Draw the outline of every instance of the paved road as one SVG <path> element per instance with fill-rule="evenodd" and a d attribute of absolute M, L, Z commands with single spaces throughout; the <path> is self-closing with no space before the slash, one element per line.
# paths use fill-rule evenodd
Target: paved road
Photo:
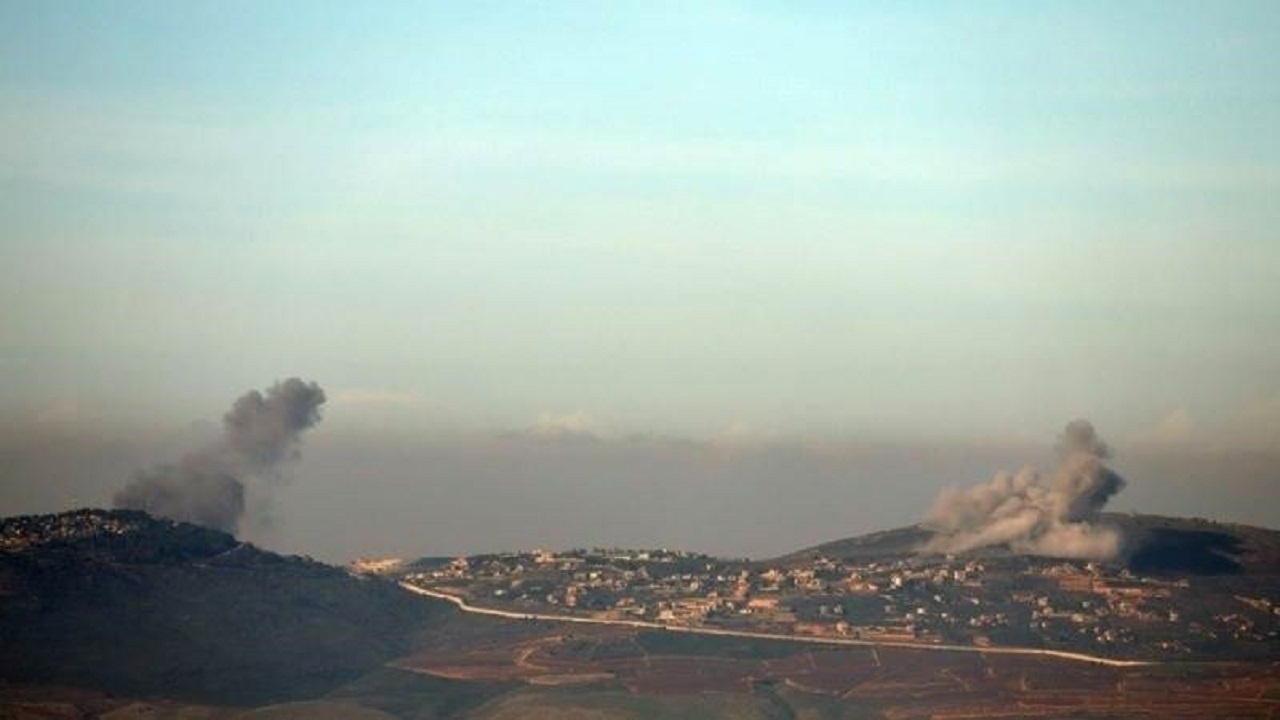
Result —
<path fill-rule="evenodd" d="M 401 582 L 399 586 L 413 593 L 450 602 L 464 612 L 513 619 L 618 626 L 702 635 L 721 636 L 827 645 L 904 648 L 915 650 L 976 653 L 994 655 L 1017 655 L 1047 657 L 1114 667 L 1133 667 L 1154 665 L 1159 663 L 1149 661 L 1121 660 L 1065 651 L 1011 646 L 993 647 L 861 640 L 846 638 L 828 638 L 743 631 L 704 627 L 677 626 L 645 621 L 604 619 L 550 614 L 513 612 L 470 605 L 462 597 Z"/>

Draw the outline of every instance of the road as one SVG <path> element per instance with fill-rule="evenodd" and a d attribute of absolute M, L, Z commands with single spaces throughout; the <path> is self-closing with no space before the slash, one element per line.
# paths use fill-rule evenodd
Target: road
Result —
<path fill-rule="evenodd" d="M 470 605 L 463 598 L 435 590 L 419 587 L 407 582 L 399 582 L 400 586 L 409 592 L 450 602 L 464 612 L 518 620 L 534 620 L 567 623 L 620 626 L 633 628 L 702 635 L 815 644 L 883 648 L 900 648 L 914 650 L 973 653 L 989 655 L 1014 655 L 1048 657 L 1113 667 L 1137 667 L 1160 664 L 1152 661 L 1122 660 L 1066 651 L 1012 646 L 992 647 L 861 640 L 846 638 L 827 638 L 722 629 L 718 628 L 679 626 L 636 620 L 619 620 L 536 613 L 522 613 Z"/>

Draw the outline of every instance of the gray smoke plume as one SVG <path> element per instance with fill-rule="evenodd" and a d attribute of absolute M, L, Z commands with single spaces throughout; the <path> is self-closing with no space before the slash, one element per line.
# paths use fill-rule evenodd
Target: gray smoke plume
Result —
<path fill-rule="evenodd" d="M 1111 454 L 1088 421 L 1078 420 L 1068 423 L 1056 446 L 1060 463 L 1052 477 L 1044 479 L 1030 466 L 1015 474 L 1000 472 L 988 483 L 966 489 L 948 488 L 939 495 L 924 525 L 937 533 L 922 549 L 927 552 L 960 553 L 983 547 L 1006 546 L 1018 553 L 1082 559 L 1110 559 L 1119 555 L 1122 539 L 1115 529 L 1094 524 L 1105 502 L 1122 489 L 1126 481 L 1103 463 Z"/>
<path fill-rule="evenodd" d="M 324 392 L 317 384 L 304 382 L 296 377 L 271 386 L 265 395 L 254 389 L 238 398 L 224 418 L 225 441 L 228 449 L 253 470 L 273 470 L 281 461 L 297 458 L 300 434 L 320 421 L 319 406 L 325 402 Z"/>
<path fill-rule="evenodd" d="M 138 473 L 131 482 L 114 495 L 115 507 L 143 510 L 155 515 L 235 532 L 246 509 L 246 481 L 255 478 L 271 481 L 279 477 L 280 464 L 297 457 L 302 433 L 320 421 L 319 407 L 325 402 L 325 394 L 317 384 L 292 378 L 274 384 L 264 394 L 254 389 L 238 398 L 223 419 L 223 436 L 211 445 L 188 453 L 175 465 L 164 465 Z"/>

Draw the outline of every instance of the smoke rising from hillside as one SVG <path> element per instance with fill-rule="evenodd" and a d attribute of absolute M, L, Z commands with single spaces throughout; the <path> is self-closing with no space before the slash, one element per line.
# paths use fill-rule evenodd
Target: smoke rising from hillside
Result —
<path fill-rule="evenodd" d="M 1120 553 L 1122 539 L 1115 529 L 1094 524 L 1105 503 L 1125 486 L 1125 480 L 1103 463 L 1111 454 L 1088 421 L 1078 420 L 1068 423 L 1056 446 L 1059 462 L 1053 476 L 1044 479 L 1034 468 L 1027 467 L 1015 474 L 1000 472 L 990 482 L 966 489 L 948 488 L 938 496 L 924 525 L 938 534 L 923 548 L 926 552 L 961 553 L 978 548 L 1003 545 L 1018 553 L 1086 559 L 1112 559 Z"/>
<path fill-rule="evenodd" d="M 230 531 L 236 530 L 246 510 L 246 481 L 255 478 L 270 482 L 278 478 L 281 464 L 297 457 L 302 433 L 320 421 L 319 407 L 325 402 L 325 393 L 317 384 L 292 378 L 273 384 L 264 394 L 254 389 L 238 398 L 223 419 L 223 435 L 211 445 L 189 452 L 177 463 L 139 472 L 131 482 L 114 495 L 115 507 L 143 510 L 155 515 Z"/>

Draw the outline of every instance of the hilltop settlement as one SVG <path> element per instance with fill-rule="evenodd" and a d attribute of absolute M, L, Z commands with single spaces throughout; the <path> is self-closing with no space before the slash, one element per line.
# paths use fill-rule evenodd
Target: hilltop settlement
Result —
<path fill-rule="evenodd" d="M 724 559 L 679 551 L 606 549 L 516 552 L 416 560 L 365 560 L 345 569 L 263 550 L 219 531 L 127 510 L 84 510 L 0 520 L 0 717 L 256 717 L 260 716 L 443 718 L 566 717 L 585 707 L 596 717 L 990 717 L 1030 708 L 1040 717 L 1269 718 L 1280 708 L 1277 624 L 1280 531 L 1153 516 L 1107 519 L 1129 537 L 1133 551 L 1109 563 L 1026 556 L 992 550 L 952 556 L 919 551 L 929 534 L 918 526 L 837 541 L 767 561 Z"/>
<path fill-rule="evenodd" d="M 1186 574 L 1136 572 L 1123 565 L 990 553 L 978 556 L 915 556 L 840 558 L 817 552 L 772 562 L 718 559 L 706 555 L 668 550 L 597 549 L 562 552 L 531 551 L 419 560 L 411 563 L 388 559 L 356 561 L 354 571 L 394 576 L 413 585 L 454 596 L 473 606 L 509 611 L 606 620 L 630 620 L 682 627 L 700 627 L 794 636 L 841 638 L 898 643 L 1036 647 L 1136 659 L 1274 657 L 1280 632 L 1280 599 L 1269 582 L 1206 582 Z"/>

